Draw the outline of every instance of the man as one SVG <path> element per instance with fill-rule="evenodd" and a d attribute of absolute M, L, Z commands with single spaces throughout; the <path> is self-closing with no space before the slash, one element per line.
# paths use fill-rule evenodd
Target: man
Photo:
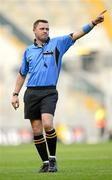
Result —
<path fill-rule="evenodd" d="M 60 72 L 61 64 L 62 57 L 67 50 L 74 44 L 76 40 L 80 38 L 92 30 L 94 26 L 104 21 L 104 17 L 103 14 L 107 11 L 105 10 L 94 20 L 90 23 L 82 27 L 82 29 L 77 32 L 64 36 L 51 39 L 49 37 L 49 26 L 48 21 L 44 20 L 38 20 L 34 22 L 33 26 L 33 30 L 35 37 L 34 44 L 26 48 L 23 58 L 19 73 L 18 74 L 15 87 L 12 98 L 12 105 L 16 110 L 19 106 L 19 101 L 18 96 L 21 89 L 25 80 L 27 74 L 29 75 L 27 82 L 27 88 L 24 95 L 24 105 L 25 105 L 24 109 L 25 119 L 30 119 L 34 137 L 34 143 L 43 163 L 41 168 L 40 168 L 39 172 L 57 172 L 56 153 L 56 146 L 57 138 L 54 126 L 53 125 L 53 118 L 58 98 L 58 93 L 56 89 L 56 86 Z M 47 148 L 49 152 L 49 157 L 48 155 Z"/>
<path fill-rule="evenodd" d="M 104 104 L 100 104 L 98 108 L 96 110 L 95 115 L 96 125 L 99 131 L 99 137 L 100 139 L 98 140 L 103 140 L 105 132 L 106 124 L 106 110 Z"/>

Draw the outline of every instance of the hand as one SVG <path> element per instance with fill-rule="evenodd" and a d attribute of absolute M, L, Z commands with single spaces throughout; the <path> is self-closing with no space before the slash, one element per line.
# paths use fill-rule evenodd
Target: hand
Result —
<path fill-rule="evenodd" d="M 12 99 L 11 103 L 15 110 L 18 108 L 19 108 L 19 100 L 18 96 L 13 96 Z"/>
<path fill-rule="evenodd" d="M 104 21 L 104 13 L 106 13 L 108 11 L 106 10 L 103 11 L 97 16 L 98 17 L 91 22 L 96 25 Z"/>

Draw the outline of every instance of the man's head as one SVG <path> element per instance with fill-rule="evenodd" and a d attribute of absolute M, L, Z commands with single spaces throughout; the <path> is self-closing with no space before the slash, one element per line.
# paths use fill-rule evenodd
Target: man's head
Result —
<path fill-rule="evenodd" d="M 40 19 L 36 21 L 35 21 L 33 25 L 33 31 L 35 35 L 36 39 L 44 43 L 48 38 L 49 36 L 49 25 L 47 20 Z"/>

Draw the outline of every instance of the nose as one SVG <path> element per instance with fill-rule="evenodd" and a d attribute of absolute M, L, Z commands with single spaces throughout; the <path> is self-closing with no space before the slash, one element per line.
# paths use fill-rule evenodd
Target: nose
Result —
<path fill-rule="evenodd" d="M 47 32 L 46 28 L 44 28 L 44 32 Z"/>
<path fill-rule="evenodd" d="M 44 32 L 48 32 L 47 28 L 44 28 Z"/>

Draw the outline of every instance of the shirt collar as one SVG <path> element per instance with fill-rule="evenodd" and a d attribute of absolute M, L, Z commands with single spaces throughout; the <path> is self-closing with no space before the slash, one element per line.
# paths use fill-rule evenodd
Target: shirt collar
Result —
<path fill-rule="evenodd" d="M 50 39 L 49 36 L 45 43 L 44 42 L 42 46 L 44 46 L 44 44 L 49 42 Z M 37 41 L 36 43 L 36 39 L 34 39 L 34 45 L 37 46 L 38 46 Z"/>

